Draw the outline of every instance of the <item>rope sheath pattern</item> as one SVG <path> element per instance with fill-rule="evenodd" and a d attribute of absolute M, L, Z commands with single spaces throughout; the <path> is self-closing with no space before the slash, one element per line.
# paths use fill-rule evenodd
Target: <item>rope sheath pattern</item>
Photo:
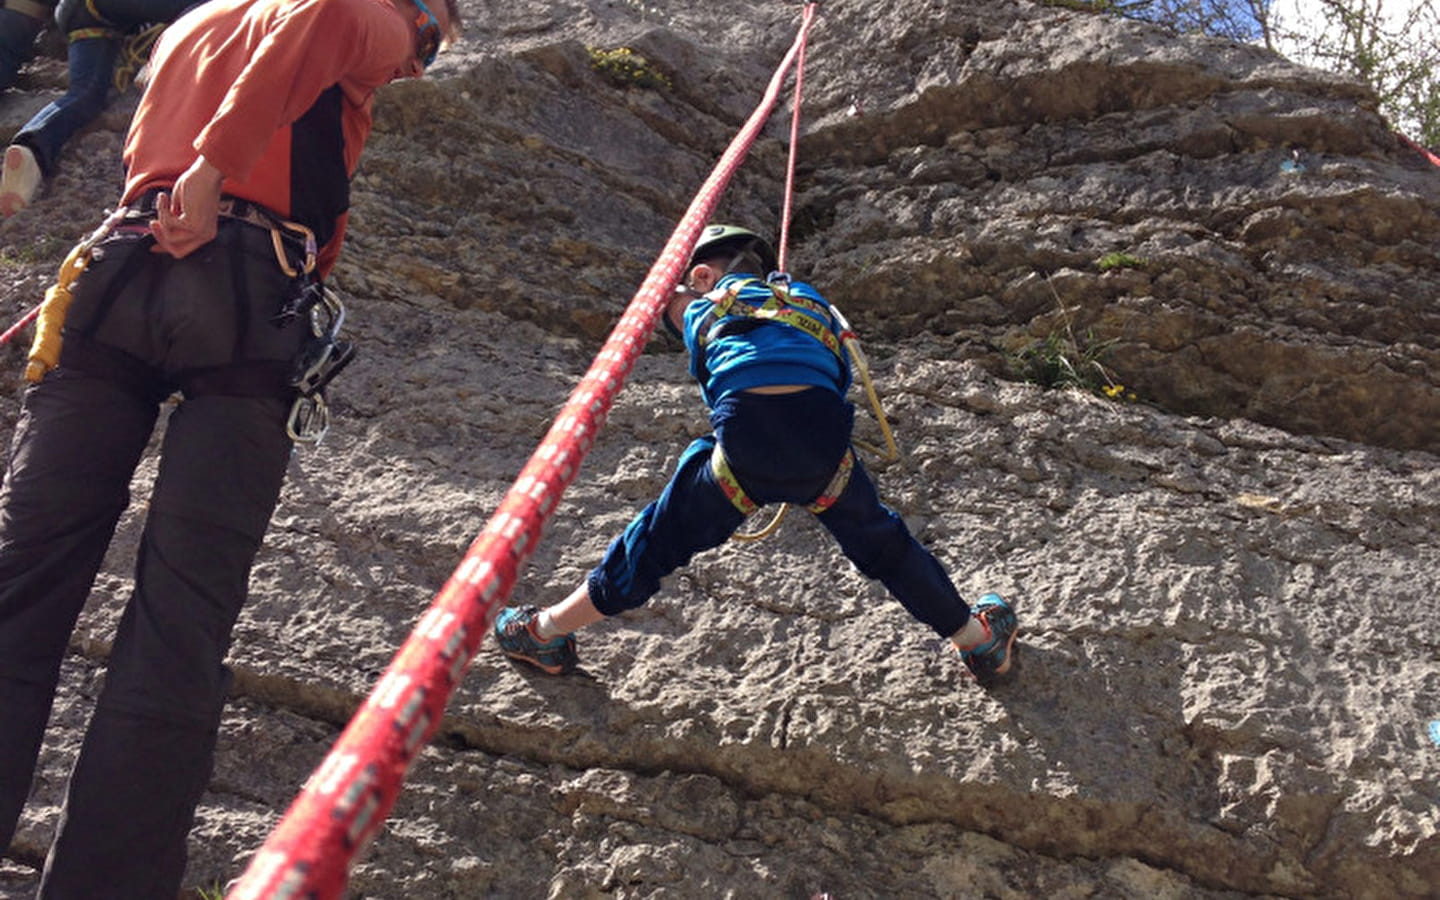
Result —
<path fill-rule="evenodd" d="M 574 477 L 682 275 L 690 253 L 729 182 L 770 115 L 812 21 L 815 3 L 806 3 L 797 39 L 776 71 L 763 98 L 701 188 L 608 339 L 500 505 L 325 758 L 227 896 L 231 900 L 286 900 L 299 897 L 333 900 L 343 893 L 352 863 L 374 837 L 391 810 L 415 756 L 439 725 L 445 706 L 513 588 L 518 573 L 540 540 L 543 525 Z"/>

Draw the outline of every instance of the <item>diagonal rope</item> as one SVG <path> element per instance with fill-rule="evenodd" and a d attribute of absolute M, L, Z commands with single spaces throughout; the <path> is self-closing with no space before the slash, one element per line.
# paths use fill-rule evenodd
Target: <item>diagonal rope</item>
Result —
<path fill-rule="evenodd" d="M 343 893 L 352 863 L 379 830 L 397 798 L 409 766 L 439 725 L 448 698 L 458 685 L 541 535 L 542 527 L 590 449 L 610 407 L 664 310 L 697 238 L 774 107 L 782 85 L 813 20 L 815 3 L 806 3 L 798 37 L 776 71 L 761 102 L 734 139 L 690 205 L 602 349 L 496 511 L 367 698 L 228 895 L 231 900 L 275 900 L 298 897 L 332 900 Z"/>
<path fill-rule="evenodd" d="M 1395 132 L 1397 136 L 1403 142 L 1426 158 L 1430 162 L 1440 168 L 1440 157 L 1422 145 L 1403 134 Z"/>
<path fill-rule="evenodd" d="M 787 272 L 787 258 L 796 166 L 806 51 L 806 31 L 803 27 L 797 42 L 798 49 L 795 70 L 795 81 L 789 142 L 787 168 L 777 254 L 777 267 L 780 272 Z M 814 4 L 807 4 L 806 9 L 808 15 Z"/>

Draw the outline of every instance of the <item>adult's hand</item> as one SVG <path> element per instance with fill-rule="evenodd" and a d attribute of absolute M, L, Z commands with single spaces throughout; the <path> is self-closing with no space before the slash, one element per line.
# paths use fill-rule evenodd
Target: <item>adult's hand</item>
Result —
<path fill-rule="evenodd" d="M 216 235 L 223 174 L 200 155 L 193 164 L 178 179 L 169 193 L 163 192 L 156 197 L 156 217 L 149 226 L 157 241 L 156 252 L 166 252 L 177 258 L 182 258 L 212 240 Z"/>

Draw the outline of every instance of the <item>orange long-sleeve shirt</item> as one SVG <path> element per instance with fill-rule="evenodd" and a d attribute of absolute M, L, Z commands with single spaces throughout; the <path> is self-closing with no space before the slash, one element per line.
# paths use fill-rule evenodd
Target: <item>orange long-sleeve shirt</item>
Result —
<path fill-rule="evenodd" d="M 321 245 L 319 271 L 328 272 L 339 255 L 349 204 L 349 183 L 370 130 L 373 96 L 376 88 L 402 75 L 414 52 L 413 27 L 388 0 L 210 0 L 179 19 L 165 31 L 151 58 L 151 79 L 132 122 L 123 152 L 127 175 L 122 203 L 130 203 L 148 190 L 171 186 L 200 154 L 224 174 L 223 193 L 253 201 L 314 230 Z"/>

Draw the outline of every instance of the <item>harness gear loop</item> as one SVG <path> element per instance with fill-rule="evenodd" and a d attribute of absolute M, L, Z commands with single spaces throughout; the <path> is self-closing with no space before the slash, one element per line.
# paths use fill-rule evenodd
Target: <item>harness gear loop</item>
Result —
<path fill-rule="evenodd" d="M 790 326 L 810 336 L 836 355 L 840 365 L 842 387 L 848 358 L 853 363 L 863 384 L 885 441 L 885 450 L 856 439 L 853 444 L 877 455 L 884 463 L 899 460 L 899 451 L 874 385 L 858 337 L 839 309 L 789 292 L 789 277 L 779 274 L 765 283 L 772 295 L 759 305 L 739 300 L 740 289 L 760 279 L 744 279 L 722 291 L 715 291 L 706 297 L 712 301 L 710 324 L 700 334 L 699 344 L 701 352 L 709 342 L 726 334 L 730 324 L 721 321 L 727 317 L 739 317 L 742 321 L 736 324 L 747 329 L 770 323 Z M 737 509 L 748 517 L 760 508 L 744 493 L 717 444 L 712 457 L 712 470 L 723 491 Z M 847 484 L 854 461 L 853 450 L 848 450 L 834 479 L 809 510 L 817 515 L 833 504 Z M 731 540 L 742 541 L 758 540 L 775 532 L 787 511 L 783 504 L 770 523 L 757 532 L 736 533 Z"/>
<path fill-rule="evenodd" d="M 292 278 L 311 274 L 316 269 L 318 254 L 318 244 L 313 230 L 303 224 L 285 219 L 257 204 L 229 196 L 222 198 L 217 212 L 221 216 L 232 218 L 269 231 L 277 262 L 283 273 Z M 303 258 L 293 265 L 283 243 L 288 236 L 303 244 Z"/>
<path fill-rule="evenodd" d="M 73 247 L 60 266 L 56 283 L 47 289 L 45 298 L 38 310 L 36 333 L 32 342 L 24 377 L 27 382 L 37 383 L 59 362 L 65 316 L 73 299 L 72 286 L 91 260 L 93 247 L 108 234 L 115 225 L 122 220 L 128 210 L 122 206 L 112 212 L 89 236 Z"/>

